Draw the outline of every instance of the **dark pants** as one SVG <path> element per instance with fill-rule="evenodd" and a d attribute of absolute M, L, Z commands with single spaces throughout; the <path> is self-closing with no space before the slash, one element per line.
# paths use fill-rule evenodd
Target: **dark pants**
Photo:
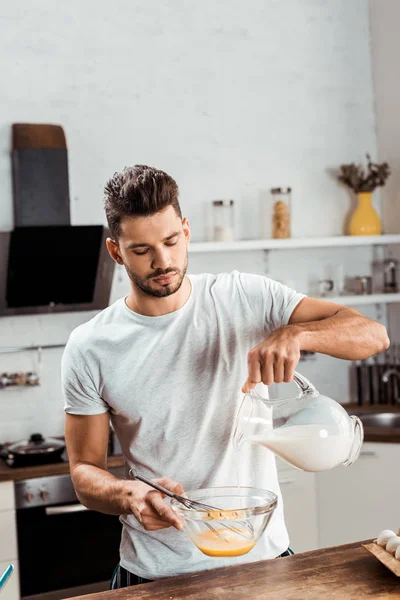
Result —
<path fill-rule="evenodd" d="M 123 588 L 140 584 L 152 582 L 148 580 L 133 574 L 128 571 L 120 565 L 117 565 L 112 576 L 111 580 L 110 589 L 113 590 Z M 285 552 L 280 555 L 280 557 L 284 557 L 289 556 L 295 554 L 289 547 Z"/>

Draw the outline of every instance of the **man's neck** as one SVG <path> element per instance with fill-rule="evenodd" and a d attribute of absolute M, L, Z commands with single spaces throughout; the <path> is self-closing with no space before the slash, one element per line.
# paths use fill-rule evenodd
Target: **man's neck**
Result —
<path fill-rule="evenodd" d="M 132 285 L 131 290 L 126 299 L 126 304 L 132 311 L 145 316 L 159 316 L 173 312 L 180 309 L 186 303 L 190 296 L 192 287 L 189 279 L 186 275 L 179 290 L 175 293 L 165 297 L 154 297 L 146 294 Z"/>

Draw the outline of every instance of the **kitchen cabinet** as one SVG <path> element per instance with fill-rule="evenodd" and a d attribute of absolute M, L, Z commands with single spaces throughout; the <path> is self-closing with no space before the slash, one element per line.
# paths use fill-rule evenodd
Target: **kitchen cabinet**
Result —
<path fill-rule="evenodd" d="M 284 505 L 285 522 L 289 533 L 291 547 L 296 553 L 316 549 L 318 546 L 316 490 L 315 473 L 307 473 L 291 467 L 277 458 L 278 476 L 282 493 Z"/>
<path fill-rule="evenodd" d="M 382 529 L 392 529 L 396 531 L 400 526 L 400 481 L 398 475 L 400 460 L 400 444 L 384 443 L 365 443 L 357 461 L 349 467 L 338 467 L 332 470 L 317 474 L 318 525 L 319 537 L 319 547 L 325 547 L 348 543 L 356 540 L 376 537 Z"/>
<path fill-rule="evenodd" d="M 19 600 L 20 594 L 19 595 L 18 555 L 15 507 L 14 488 L 14 481 L 7 481 L 5 482 L 0 482 L 0 572 L 2 573 L 7 566 L 11 563 L 14 565 L 15 569 L 1 594 L 1 600 Z"/>
<path fill-rule="evenodd" d="M 18 557 L 16 526 L 15 511 L 0 511 L 0 560 L 14 559 Z"/>
<path fill-rule="evenodd" d="M 14 482 L 12 481 L 5 481 L 0 483 L 0 510 L 1 512 L 9 510 L 15 510 Z"/>

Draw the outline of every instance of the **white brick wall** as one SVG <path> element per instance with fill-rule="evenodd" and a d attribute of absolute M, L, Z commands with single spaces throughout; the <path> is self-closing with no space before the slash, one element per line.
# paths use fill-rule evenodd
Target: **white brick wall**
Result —
<path fill-rule="evenodd" d="M 0 229 L 12 229 L 12 211 L 10 157 L 10 126 L 12 122 L 50 122 L 63 124 L 68 142 L 72 220 L 74 224 L 103 223 L 102 190 L 107 177 L 128 164 L 147 163 L 169 171 L 180 183 L 182 208 L 191 221 L 195 241 L 205 238 L 205 212 L 212 198 L 231 197 L 237 201 L 241 238 L 259 237 L 259 197 L 274 184 L 293 186 L 293 235 L 339 235 L 351 200 L 327 171 L 344 161 L 361 160 L 368 149 L 374 156 L 376 148 L 371 71 L 368 5 L 364 0 L 255 0 L 193 3 L 188 1 L 120 0 L 112 6 L 104 0 L 75 0 L 55 6 L 50 0 L 21 0 L 17 3 L 0 3 L 0 69 L 2 85 L 2 109 L 0 113 Z M 61 433 L 63 418 L 59 389 L 59 350 L 44 352 L 43 383 L 37 390 L 0 391 L 0 439 L 15 439 L 36 430 L 52 434 Z M 84 314 L 58 317 L 24 317 L 0 319 L 0 344 L 65 342 L 70 330 L 89 316 Z M 330 262 L 345 259 L 338 249 L 323 253 L 317 250 L 312 255 L 304 252 L 271 253 L 268 273 L 279 279 L 293 279 L 300 290 L 307 286 L 310 265 L 318 266 L 323 257 Z M 264 273 L 263 253 L 192 258 L 192 271 L 236 268 Z M 346 395 L 346 381 L 348 365 L 322 358 L 303 367 L 314 370 L 315 383 L 323 382 L 339 400 Z M 10 364 L 22 369 L 32 359 L 25 355 L 0 355 L 0 371 L 8 369 Z M 368 269 L 369 249 L 352 254 L 354 272 Z M 127 280 L 117 270 L 113 298 L 125 292 Z M 324 367 L 333 366 L 332 376 Z"/>

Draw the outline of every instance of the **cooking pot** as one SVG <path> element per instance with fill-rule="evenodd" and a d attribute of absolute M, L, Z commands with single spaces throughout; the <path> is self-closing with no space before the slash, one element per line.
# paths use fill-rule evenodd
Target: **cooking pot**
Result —
<path fill-rule="evenodd" d="M 28 440 L 22 440 L 14 443 L 6 447 L 2 453 L 5 458 L 8 465 L 14 467 L 39 465 L 59 462 L 65 449 L 65 444 L 63 440 L 52 438 L 45 438 L 39 433 L 33 433 Z"/>

